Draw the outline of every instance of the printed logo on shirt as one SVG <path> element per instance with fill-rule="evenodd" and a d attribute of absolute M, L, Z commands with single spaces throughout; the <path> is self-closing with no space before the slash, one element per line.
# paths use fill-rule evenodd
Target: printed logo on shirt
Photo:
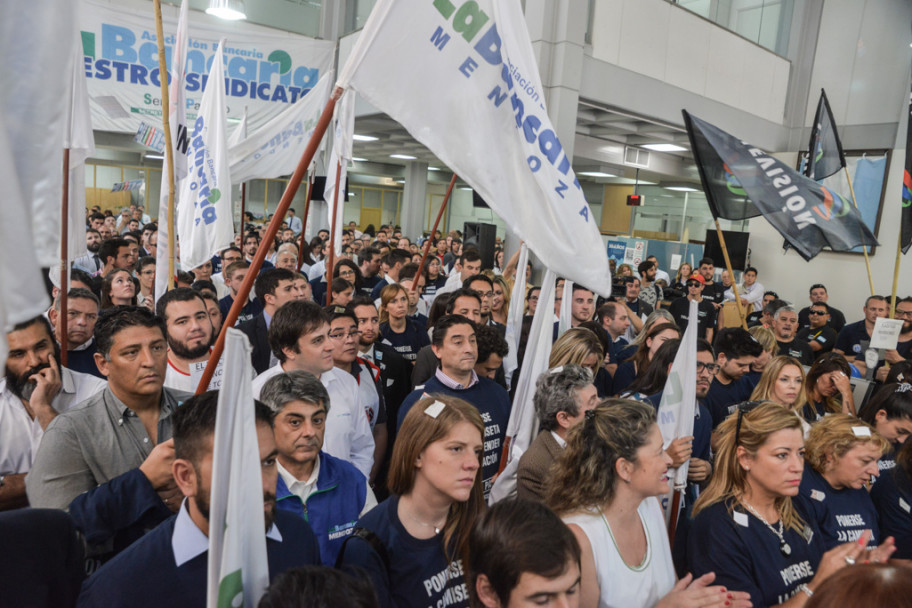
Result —
<path fill-rule="evenodd" d="M 453 562 L 443 570 L 431 577 L 422 581 L 428 597 L 432 598 L 442 593 L 442 596 L 436 601 L 436 608 L 442 608 L 470 600 L 469 596 L 465 583 L 461 583 L 452 587 L 447 587 L 448 582 L 457 580 L 463 576 L 463 570 L 462 559 Z"/>
<path fill-rule="evenodd" d="M 785 585 L 789 586 L 803 579 L 812 579 L 815 573 L 808 559 L 804 561 L 790 565 L 780 571 L 780 574 Z"/>
<path fill-rule="evenodd" d="M 335 525 L 328 530 L 328 540 L 334 540 L 349 536 L 353 531 L 358 520 L 354 520 L 346 523 Z"/>

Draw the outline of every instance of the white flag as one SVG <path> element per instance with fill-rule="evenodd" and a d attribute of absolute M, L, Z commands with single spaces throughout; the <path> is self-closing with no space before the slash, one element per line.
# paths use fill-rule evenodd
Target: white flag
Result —
<path fill-rule="evenodd" d="M 64 136 L 63 147 L 69 149 L 68 209 L 68 236 L 67 259 L 71 261 L 88 254 L 84 237 L 86 204 L 85 197 L 85 160 L 95 154 L 95 146 L 84 64 L 81 60 L 82 56 L 82 49 L 80 41 L 76 39 L 71 81 L 65 116 Z"/>
<path fill-rule="evenodd" d="M 563 286 L 561 306 L 559 312 L 558 333 L 558 337 L 562 336 L 567 330 L 571 328 L 572 322 L 572 313 L 573 285 L 572 281 L 565 279 Z"/>
<path fill-rule="evenodd" d="M 507 463 L 493 485 L 490 495 L 491 503 L 514 496 L 516 492 L 516 474 L 520 458 L 535 438 L 539 423 L 532 399 L 534 395 L 536 382 L 540 375 L 548 370 L 553 337 L 553 314 L 555 299 L 555 273 L 549 268 L 545 274 L 540 294 L 540 299 L 532 323 L 510 415 L 506 434 L 509 442 L 509 450 Z M 525 275 L 518 272 L 517 277 Z"/>
<path fill-rule="evenodd" d="M 535 253 L 545 266 L 562 276 L 591 287 L 599 294 L 610 297 L 611 285 L 607 255 L 594 217 L 548 116 L 539 74 L 519 0 L 478 0 L 453 11 L 452 3 L 411 0 L 378 0 L 340 76 L 339 87 L 356 89 L 367 101 L 403 125 L 413 137 L 429 148 L 443 163 L 464 179 Z"/>
<path fill-rule="evenodd" d="M 172 49 L 169 92 L 169 124 L 173 154 L 175 190 L 175 209 L 179 200 L 176 186 L 187 174 L 188 129 L 186 124 L 185 103 L 185 75 L 188 40 L 188 0 L 182 0 L 174 45 Z M 170 184 L 167 166 L 163 166 L 161 183 L 158 222 L 155 295 L 155 302 L 166 292 L 169 280 L 169 234 L 174 233 L 175 221 L 171 216 L 168 201 Z"/>
<path fill-rule="evenodd" d="M 333 86 L 334 72 L 330 70 L 323 75 L 312 90 L 254 132 L 240 136 L 240 126 L 233 133 L 229 143 L 230 172 L 234 183 L 240 183 L 256 178 L 264 179 L 290 175 L 295 171 L 302 154 L 313 133 Z M 246 125 L 246 115 L 241 125 Z"/>
<path fill-rule="evenodd" d="M 225 606 L 256 606 L 269 584 L 262 477 L 251 379 L 253 375 L 250 344 L 243 332 L 228 327 L 224 355 L 224 381 L 218 396 L 218 410 L 213 445 L 212 476 L 210 502 L 207 607 L 214 608 Z"/>
<path fill-rule="evenodd" d="M 347 168 L 351 161 L 353 154 L 352 150 L 353 142 L 355 98 L 355 91 L 349 91 L 343 95 L 336 118 L 332 151 L 330 156 L 324 192 L 324 199 L 327 204 L 327 224 L 330 228 L 336 259 L 341 256 L 342 214 L 346 193 Z M 335 183 L 337 171 L 339 175 L 339 186 L 340 190 L 336 198 L 335 191 Z M 331 275 L 333 269 L 327 268 L 327 275 Z M 333 216 L 334 212 L 337 217 L 333 225 Z"/>
<path fill-rule="evenodd" d="M 689 321 L 667 379 L 658 410 L 658 422 L 666 450 L 673 439 L 693 435 L 696 400 L 696 380 L 698 317 L 698 302 L 689 301 Z M 675 489 L 682 490 L 686 487 L 689 462 L 685 462 L 681 467 L 669 470 L 669 479 L 674 481 L 670 493 L 662 499 L 667 524 L 671 516 L 671 499 Z"/>
<path fill-rule="evenodd" d="M 525 272 L 528 262 L 529 251 L 525 243 L 521 243 L 508 313 L 505 338 L 509 348 L 508 354 L 503 361 L 503 365 L 507 386 L 511 387 L 512 377 L 514 372 L 518 366 L 518 353 L 525 308 L 526 285 Z"/>
<path fill-rule="evenodd" d="M 234 237 L 234 225 L 231 198 L 231 181 L 229 169 L 223 52 L 225 39 L 222 39 L 215 54 L 207 83 L 201 100 L 199 113 L 190 129 L 190 143 L 188 149 L 188 175 L 180 184 L 177 211 L 177 232 L 180 239 L 181 267 L 188 271 L 204 263 L 221 249 L 231 244 Z"/>
<path fill-rule="evenodd" d="M 233 130 L 231 135 L 228 139 L 229 153 L 229 159 L 231 154 L 231 149 L 240 144 L 247 138 L 248 107 L 245 104 L 243 116 L 237 127 Z M 239 183 L 246 180 L 240 179 Z M 233 170 L 231 174 L 235 174 Z"/>
<path fill-rule="evenodd" d="M 49 303 L 40 266 L 52 266 L 59 258 L 62 175 L 61 137 L 73 50 L 74 28 L 74 3 L 67 0 L 36 0 L 25 5 L 15 2 L 0 2 L 0 55 L 3 59 L 3 67 L 0 71 L 0 182 L 3 186 L 2 219 L 0 223 L 0 318 L 0 365 L 6 361 L 7 348 L 6 335 L 13 325 L 39 315 L 47 309 Z"/>

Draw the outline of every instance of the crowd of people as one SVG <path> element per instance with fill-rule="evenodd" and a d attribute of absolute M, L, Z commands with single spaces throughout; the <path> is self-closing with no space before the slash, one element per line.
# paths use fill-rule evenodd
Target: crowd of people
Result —
<path fill-rule="evenodd" d="M 340 255 L 329 268 L 329 230 L 303 240 L 301 219 L 291 210 L 274 241 L 263 242 L 264 226 L 249 225 L 205 265 L 176 273 L 174 287 L 154 300 L 157 227 L 140 206 L 113 215 L 94 208 L 86 215 L 88 255 L 75 261 L 68 285 L 54 285 L 50 310 L 8 331 L 9 354 L 0 388 L 0 540 L 0 605 L 199 606 L 205 604 L 213 445 L 218 390 L 195 393 L 215 342 L 260 248 L 268 252 L 234 325 L 249 338 L 262 482 L 263 495 L 270 582 L 260 606 L 501 607 L 535 605 L 598 607 L 912 605 L 912 404 L 912 297 L 895 301 L 896 317 L 905 323 L 895 350 L 869 349 L 875 321 L 888 314 L 888 298 L 870 296 L 855 322 L 830 304 L 825 285 L 810 285 L 808 306 L 787 302 L 758 282 L 759 270 L 746 267 L 739 286 L 708 257 L 668 275 L 653 256 L 637 266 L 613 265 L 614 295 L 604 299 L 583 285 L 557 282 L 554 310 L 538 310 L 541 289 L 497 241 L 490 269 L 480 252 L 454 232 L 410 239 L 394 226 L 346 226 Z M 693 435 L 663 441 L 656 415 L 688 323 L 698 323 Z M 509 414 L 514 407 L 533 407 L 540 431 L 517 465 L 515 499 L 491 500 L 492 487 L 502 471 Z M 535 311 L 555 317 L 548 371 L 535 379 L 531 404 L 516 403 L 519 370 L 505 369 L 513 353 L 521 364 Z M 672 538 L 664 512 L 671 490 L 668 471 L 684 466 L 689 469 Z M 517 280 L 525 299 L 519 350 L 510 354 L 506 325 Z M 569 328 L 559 332 L 562 299 L 571 298 Z M 852 378 L 867 378 L 874 388 L 859 398 Z M 740 307 L 746 313 L 746 330 L 731 313 Z M 864 595 L 866 604 L 844 603 L 853 593 Z M 428 263 L 420 267 L 423 247 L 430 238 Z"/>

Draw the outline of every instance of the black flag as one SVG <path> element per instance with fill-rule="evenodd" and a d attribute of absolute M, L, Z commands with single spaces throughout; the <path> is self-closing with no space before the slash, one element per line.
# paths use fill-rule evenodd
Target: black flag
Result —
<path fill-rule="evenodd" d="M 709 205 L 714 217 L 738 220 L 762 215 L 804 259 L 811 260 L 824 246 L 836 251 L 848 251 L 863 244 L 876 245 L 876 240 L 851 202 L 829 189 L 806 177 L 767 153 L 689 114 L 682 111 Z"/>
<path fill-rule="evenodd" d="M 807 177 L 819 181 L 834 174 L 846 166 L 845 159 L 831 110 L 824 90 L 822 88 L 808 147 L 808 156 L 804 172 Z"/>
<path fill-rule="evenodd" d="M 902 197 L 901 230 L 900 242 L 903 254 L 907 253 L 912 244 L 912 93 L 910 93 L 909 118 L 909 122 L 907 128 L 907 135 L 906 154 L 903 181 Z"/>

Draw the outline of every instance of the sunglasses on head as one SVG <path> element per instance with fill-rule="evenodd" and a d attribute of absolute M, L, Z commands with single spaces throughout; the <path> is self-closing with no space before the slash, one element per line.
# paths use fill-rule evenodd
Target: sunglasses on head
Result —
<path fill-rule="evenodd" d="M 744 414 L 752 411 L 765 402 L 762 401 L 748 401 L 737 404 L 738 415 L 736 425 L 735 442 L 735 446 L 737 446 Z"/>

